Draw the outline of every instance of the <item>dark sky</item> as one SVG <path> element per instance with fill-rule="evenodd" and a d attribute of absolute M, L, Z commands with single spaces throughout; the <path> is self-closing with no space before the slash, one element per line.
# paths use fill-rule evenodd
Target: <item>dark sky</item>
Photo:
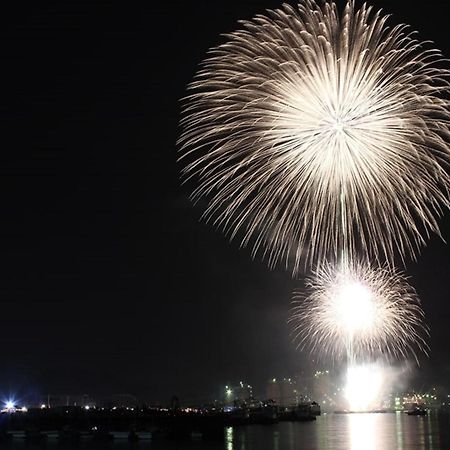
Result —
<path fill-rule="evenodd" d="M 196 1 L 147 1 L 140 7 L 127 3 L 74 1 L 37 2 L 29 10 L 19 3 L 2 12 L 0 30 L 2 152 L 1 156 L 0 275 L 1 331 L 0 393 L 57 392 L 101 394 L 129 392 L 153 401 L 168 402 L 174 392 L 190 402 L 216 394 L 221 384 L 242 380 L 257 384 L 272 376 L 289 376 L 314 364 L 292 344 L 287 320 L 292 289 L 298 284 L 282 269 L 270 272 L 264 263 L 251 260 L 249 252 L 226 240 L 221 233 L 198 221 L 202 210 L 193 208 L 179 182 L 176 155 L 180 99 L 208 48 L 223 41 L 219 34 L 236 29 L 238 19 L 248 18 L 280 3 L 266 0 Z M 409 261 L 407 271 L 420 294 L 432 333 L 430 359 L 422 361 L 422 373 L 427 381 L 444 380 L 450 376 L 450 358 L 448 352 L 450 313 L 448 294 L 450 248 L 434 237 L 416 265 Z M 409 23 L 450 56 L 448 21 L 450 6 L 447 1 L 430 1 L 413 4 L 410 0 L 376 1 L 374 5 L 394 14 L 395 21 Z M 444 239 L 450 240 L 450 213 L 441 222 Z"/>

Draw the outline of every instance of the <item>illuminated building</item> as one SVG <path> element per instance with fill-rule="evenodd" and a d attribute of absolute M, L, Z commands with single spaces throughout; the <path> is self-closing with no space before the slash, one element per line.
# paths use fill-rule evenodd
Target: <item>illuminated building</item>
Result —
<path fill-rule="evenodd" d="M 241 382 L 234 386 L 230 385 L 226 385 L 222 392 L 221 396 L 224 404 L 229 406 L 233 405 L 237 403 L 242 403 L 253 397 L 253 393 L 252 386 L 248 384 Z"/>
<path fill-rule="evenodd" d="M 266 398 L 275 401 L 279 406 L 286 407 L 290 405 L 298 404 L 299 397 L 296 382 L 290 378 L 284 378 L 280 379 L 274 378 L 267 383 L 266 390 Z"/>
<path fill-rule="evenodd" d="M 80 407 L 84 408 L 88 407 L 90 408 L 96 406 L 96 402 L 87 394 L 72 395 L 66 394 L 61 395 L 47 394 L 40 399 L 39 405 L 42 409 L 42 405 L 52 408 L 55 407 Z"/>

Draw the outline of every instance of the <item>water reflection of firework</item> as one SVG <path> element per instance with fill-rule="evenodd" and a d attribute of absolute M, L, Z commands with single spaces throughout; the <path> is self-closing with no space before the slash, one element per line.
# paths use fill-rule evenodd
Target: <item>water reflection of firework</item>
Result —
<path fill-rule="evenodd" d="M 393 358 L 401 356 L 415 355 L 417 349 L 426 351 L 427 347 L 424 338 L 427 334 L 427 327 L 422 323 L 423 315 L 418 296 L 413 288 L 409 285 L 401 272 L 387 267 L 375 269 L 366 263 L 346 263 L 337 268 L 329 264 L 325 264 L 315 271 L 311 277 L 306 280 L 306 292 L 295 293 L 293 313 L 290 320 L 293 324 L 295 337 L 300 347 L 306 347 L 324 357 L 329 356 L 335 359 L 348 359 L 351 364 L 356 361 L 379 357 Z"/>

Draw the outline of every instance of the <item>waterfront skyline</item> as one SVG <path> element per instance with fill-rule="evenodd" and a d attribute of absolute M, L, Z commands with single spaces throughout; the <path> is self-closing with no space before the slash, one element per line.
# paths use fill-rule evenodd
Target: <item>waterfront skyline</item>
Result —
<path fill-rule="evenodd" d="M 228 242 L 221 234 L 198 220 L 202 210 L 193 208 L 187 198 L 188 190 L 179 186 L 175 144 L 179 117 L 178 101 L 208 48 L 221 41 L 220 33 L 235 30 L 238 19 L 249 18 L 280 2 L 229 2 L 225 5 L 203 2 L 192 4 L 160 2 L 138 12 L 127 5 L 115 10 L 111 5 L 70 3 L 40 5 L 25 11 L 13 6 L 1 31 L 4 72 L 2 117 L 6 126 L 1 180 L 4 196 L 0 228 L 3 323 L 3 354 L 0 384 L 5 391 L 70 391 L 95 393 L 125 391 L 166 403 L 174 393 L 186 399 L 207 396 L 218 384 L 241 377 L 261 384 L 273 375 L 282 376 L 316 366 L 309 354 L 296 351 L 286 322 L 289 315 L 291 292 L 300 285 L 279 267 L 269 273 L 265 263 L 251 260 L 249 251 Z M 406 269 L 422 300 L 427 322 L 431 328 L 430 359 L 423 357 L 417 374 L 427 383 L 443 383 L 450 373 L 450 360 L 446 346 L 449 338 L 448 278 L 450 249 L 434 236 L 417 263 L 408 262 Z M 450 6 L 436 1 L 422 8 L 405 1 L 373 2 L 374 6 L 394 15 L 395 22 L 406 22 L 450 56 L 445 26 Z M 450 239 L 450 217 L 447 212 L 440 224 L 445 241 Z"/>

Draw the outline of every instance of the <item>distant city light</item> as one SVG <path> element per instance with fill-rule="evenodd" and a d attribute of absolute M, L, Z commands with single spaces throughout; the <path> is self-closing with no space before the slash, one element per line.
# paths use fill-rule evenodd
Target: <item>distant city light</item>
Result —
<path fill-rule="evenodd" d="M 5 404 L 5 408 L 8 410 L 11 410 L 15 408 L 15 404 L 12 400 L 8 400 Z"/>

